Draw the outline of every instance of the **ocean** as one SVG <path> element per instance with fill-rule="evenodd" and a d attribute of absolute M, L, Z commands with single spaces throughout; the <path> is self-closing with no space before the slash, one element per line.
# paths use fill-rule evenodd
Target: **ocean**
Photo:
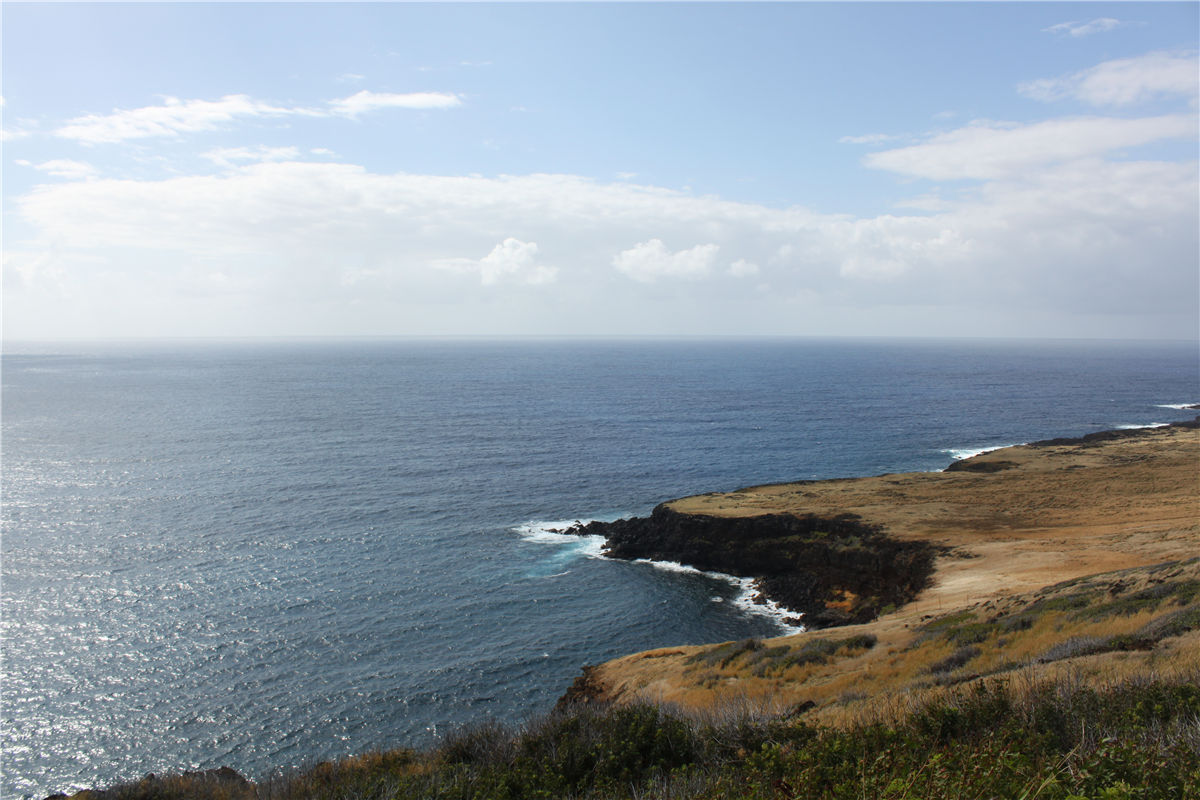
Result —
<path fill-rule="evenodd" d="M 513 724 L 550 708 L 583 666 L 642 649 L 782 633 L 778 617 L 747 602 L 743 587 L 717 577 L 601 558 L 595 542 L 554 533 L 571 521 L 641 515 L 671 497 L 764 483 L 938 469 L 973 451 L 1039 439 L 1192 418 L 1183 405 L 1200 401 L 1197 343 L 768 339 L 746 340 L 465 340 L 7 344 L 2 366 L 2 797 L 36 797 L 158 773 L 228 765 L 251 777 L 371 749 L 428 743 L 458 724 L 490 718 Z"/>

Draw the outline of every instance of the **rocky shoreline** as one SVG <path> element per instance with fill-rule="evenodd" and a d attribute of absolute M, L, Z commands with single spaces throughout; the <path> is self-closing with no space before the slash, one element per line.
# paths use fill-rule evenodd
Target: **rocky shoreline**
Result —
<path fill-rule="evenodd" d="M 629 560 L 644 559 L 675 562 L 704 571 L 720 572 L 753 579 L 759 596 L 801 616 L 792 620 L 810 629 L 860 623 L 876 618 L 882 609 L 903 605 L 918 594 L 928 584 L 939 548 L 926 542 L 903 541 L 887 536 L 880 526 L 868 524 L 852 513 L 832 517 L 780 514 L 730 518 L 680 513 L 662 504 L 648 517 L 582 524 L 565 531 L 576 535 L 605 537 L 606 556 Z"/>

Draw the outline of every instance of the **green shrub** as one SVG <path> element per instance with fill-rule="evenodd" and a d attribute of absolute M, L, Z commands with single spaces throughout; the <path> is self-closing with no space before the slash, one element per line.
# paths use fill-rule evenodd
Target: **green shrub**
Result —
<path fill-rule="evenodd" d="M 811 726 L 789 716 L 768 717 L 739 706 L 701 720 L 655 705 L 568 708 L 515 730 L 491 722 L 460 729 L 429 752 L 394 751 L 327 764 L 254 786 L 225 775 L 226 781 L 190 779 L 157 777 L 93 793 L 94 798 L 276 800 L 405 800 L 423 798 L 450 800 L 522 800 L 534 798 L 698 800 L 780 800 L 784 798 L 907 800 L 946 798 L 988 798 L 1200 800 L 1200 752 L 1195 725 L 1200 716 L 1200 688 L 1195 680 L 1173 683 L 1131 680 L 1102 691 L 1065 681 L 1016 692 L 1004 684 L 976 682 L 922 705 L 894 724 L 864 723 L 847 730 Z"/>

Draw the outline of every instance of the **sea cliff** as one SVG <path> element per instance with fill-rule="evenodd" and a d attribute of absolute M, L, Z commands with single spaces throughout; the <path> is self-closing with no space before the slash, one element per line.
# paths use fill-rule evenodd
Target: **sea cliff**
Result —
<path fill-rule="evenodd" d="M 675 559 L 708 569 L 758 577 L 764 593 L 803 613 L 808 632 L 770 640 L 661 648 L 590 667 L 564 700 L 628 702 L 649 698 L 701 709 L 734 695 L 805 709 L 810 718 L 836 720 L 858 703 L 908 692 L 934 690 L 967 679 L 1001 676 L 1017 668 L 1044 673 L 1069 667 L 1099 674 L 1131 674 L 1154 658 L 1161 665 L 1200 667 L 1200 635 L 1193 610 L 1176 639 L 1137 633 L 1157 619 L 1194 607 L 1200 596 L 1189 593 L 1200 577 L 1200 418 L 1165 427 L 1110 431 L 998 449 L 956 463 L 944 471 L 762 486 L 683 498 L 663 504 L 648 518 L 588 528 L 608 536 L 613 556 Z M 1056 602 L 1085 609 L 1105 598 L 1117 600 L 1160 585 L 1162 596 L 1176 599 L 1156 605 L 1128 599 L 1136 613 L 1063 614 L 1046 610 Z M 814 541 L 845 542 L 851 537 L 877 544 L 870 558 L 858 547 L 830 547 L 817 568 L 803 561 Z M 791 594 L 774 588 L 777 574 L 815 574 L 814 589 Z M 1045 652 L 1076 636 L 1109 643 L 1078 647 L 1069 658 L 1045 658 Z M 973 633 L 947 638 L 929 634 L 930 627 L 974 625 Z M 1080 595 L 1072 587 L 1089 580 L 1094 590 Z M 850 622 L 844 634 L 819 629 Z M 771 559 L 772 552 L 794 553 L 798 558 Z M 853 638 L 871 647 L 838 645 Z"/>

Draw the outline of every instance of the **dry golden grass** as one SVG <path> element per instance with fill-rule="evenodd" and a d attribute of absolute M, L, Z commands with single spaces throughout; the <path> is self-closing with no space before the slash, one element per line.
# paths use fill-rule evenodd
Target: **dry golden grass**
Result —
<path fill-rule="evenodd" d="M 1082 680 L 1111 681 L 1147 670 L 1200 670 L 1200 634 L 1161 638 L 1149 650 L 1128 641 L 1120 649 L 1103 649 L 1115 637 L 1134 637 L 1149 624 L 1198 601 L 1186 592 L 1155 605 L 1128 600 L 1163 583 L 1200 582 L 1200 540 L 1200 429 L 1176 427 L 1150 430 L 1111 441 L 1008 448 L 976 457 L 975 463 L 1007 462 L 998 472 L 924 473 L 760 487 L 681 499 L 670 504 L 678 512 L 724 516 L 789 513 L 831 516 L 849 511 L 883 527 L 890 536 L 925 539 L 951 548 L 939 561 L 932 586 L 910 604 L 870 623 L 767 640 L 728 659 L 738 643 L 661 649 L 619 658 L 594 671 L 607 699 L 667 702 L 690 708 L 709 708 L 734 695 L 786 708 L 816 704 L 808 713 L 815 721 L 847 725 L 863 707 L 877 707 L 889 697 L 934 697 L 971 678 L 1038 681 L 1060 678 L 1068 672 Z M 877 639 L 873 648 L 831 653 L 826 659 L 786 665 L 816 639 L 836 641 L 863 634 Z M 971 626 L 951 637 L 929 633 L 930 624 L 954 627 Z M 762 670 L 763 651 L 770 651 L 779 669 Z M 1132 603 L 1120 613 L 1101 613 L 1118 601 Z M 988 622 L 1006 618 L 1013 630 Z M 1181 562 L 1170 568 L 1152 567 L 1167 561 Z"/>

